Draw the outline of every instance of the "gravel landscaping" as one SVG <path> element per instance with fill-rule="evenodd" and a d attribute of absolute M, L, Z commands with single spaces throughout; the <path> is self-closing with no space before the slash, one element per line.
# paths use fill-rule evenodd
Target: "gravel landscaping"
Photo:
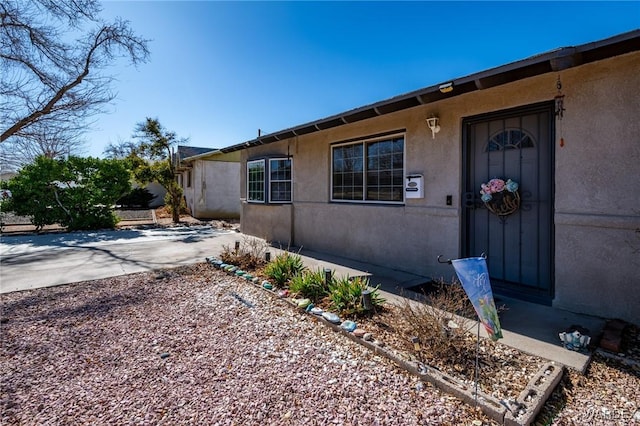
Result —
<path fill-rule="evenodd" d="M 2 295 L 0 299 L 2 338 L 0 353 L 1 390 L 0 395 L 1 424 L 51 424 L 168 424 L 271 425 L 275 424 L 408 425 L 478 425 L 495 424 L 478 410 L 403 371 L 393 363 L 312 319 L 309 315 L 265 294 L 261 289 L 203 263 L 171 270 L 138 274 Z M 597 355 L 585 375 L 569 371 L 539 417 L 539 424 L 577 425 L 588 424 L 640 424 L 640 374 L 637 363 L 615 361 Z M 626 342 L 639 343 L 636 328 Z M 497 371 L 508 382 L 512 373 Z"/>

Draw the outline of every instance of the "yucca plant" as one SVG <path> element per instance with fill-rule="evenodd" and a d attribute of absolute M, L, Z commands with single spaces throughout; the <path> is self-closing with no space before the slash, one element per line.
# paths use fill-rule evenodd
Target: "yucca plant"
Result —
<path fill-rule="evenodd" d="M 379 285 L 374 288 L 369 287 L 369 279 L 365 277 L 358 277 L 350 278 L 347 276 L 332 281 L 329 286 L 331 308 L 343 315 L 358 316 L 364 314 L 365 310 L 362 301 L 362 292 L 369 289 L 371 293 L 371 301 L 374 309 L 380 308 L 385 301 L 378 293 Z"/>
<path fill-rule="evenodd" d="M 311 300 L 312 302 L 317 303 L 329 294 L 329 288 L 325 282 L 325 272 L 321 269 L 314 271 L 306 271 L 301 274 L 294 276 L 289 283 L 289 289 L 292 293 Z"/>
<path fill-rule="evenodd" d="M 278 256 L 265 267 L 264 271 L 265 275 L 275 281 L 276 286 L 283 287 L 294 277 L 301 274 L 305 268 L 303 264 L 301 256 L 287 252 L 285 252 Z"/>

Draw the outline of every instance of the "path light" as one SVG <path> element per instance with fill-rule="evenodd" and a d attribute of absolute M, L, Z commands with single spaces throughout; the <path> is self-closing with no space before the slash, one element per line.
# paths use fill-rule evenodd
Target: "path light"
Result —
<path fill-rule="evenodd" d="M 428 118 L 427 117 L 426 121 L 429 128 L 432 132 L 432 138 L 435 139 L 435 134 L 439 132 L 440 131 L 439 118 L 436 116 L 432 116 Z"/>
<path fill-rule="evenodd" d="M 362 292 L 362 301 L 363 307 L 365 311 L 369 311 L 373 310 L 372 296 L 370 290 L 365 290 L 363 291 Z"/>
<path fill-rule="evenodd" d="M 324 268 L 325 280 L 325 285 L 328 287 L 331 282 L 332 278 L 332 270 L 328 268 Z"/>

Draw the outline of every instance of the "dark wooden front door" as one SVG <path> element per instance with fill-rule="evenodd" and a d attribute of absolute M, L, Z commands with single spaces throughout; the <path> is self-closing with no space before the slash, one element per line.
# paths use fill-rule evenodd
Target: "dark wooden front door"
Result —
<path fill-rule="evenodd" d="M 553 296 L 553 175 L 554 116 L 552 103 L 546 103 L 468 118 L 463 121 L 463 157 L 464 175 L 462 248 L 464 257 L 486 254 L 491 282 L 496 293 L 549 305 Z M 481 199 L 481 185 L 494 178 L 506 180 L 511 179 L 519 184 L 520 207 L 510 215 L 499 216 L 489 210 Z"/>

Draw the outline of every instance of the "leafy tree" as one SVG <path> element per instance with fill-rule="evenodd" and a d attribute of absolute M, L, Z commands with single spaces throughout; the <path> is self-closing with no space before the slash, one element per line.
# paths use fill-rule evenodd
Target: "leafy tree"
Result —
<path fill-rule="evenodd" d="M 184 208 L 183 191 L 176 179 L 177 166 L 173 150 L 177 145 L 186 143 L 186 139 L 177 137 L 176 133 L 163 128 L 158 119 L 146 118 L 145 121 L 137 124 L 134 137 L 138 142 L 123 142 L 117 145 L 110 144 L 105 151 L 106 155 L 112 158 L 126 158 L 129 163 L 137 182 L 144 184 L 155 181 L 166 189 L 165 202 L 172 212 L 172 219 L 174 223 L 178 223 L 180 219 L 180 211 Z"/>
<path fill-rule="evenodd" d="M 40 155 L 33 163 L 20 170 L 19 174 L 8 181 L 6 185 L 11 193 L 11 197 L 2 202 L 2 210 L 11 211 L 18 215 L 30 217 L 38 232 L 45 225 L 58 223 L 70 230 L 113 228 L 118 220 L 113 208 L 115 201 L 130 190 L 130 173 L 122 160 L 108 160 L 93 158 L 69 157 L 69 159 L 51 159 Z"/>
<path fill-rule="evenodd" d="M 99 0 L 1 0 L 0 9 L 0 96 L 3 100 L 0 104 L 0 143 L 14 137 L 33 141 L 43 129 L 56 133 L 71 132 L 63 139 L 72 140 L 71 135 L 84 130 L 80 123 L 85 123 L 88 118 L 102 111 L 116 96 L 109 88 L 113 78 L 101 72 L 119 58 L 126 58 L 135 65 L 146 62 L 149 54 L 147 41 L 136 36 L 127 22 L 118 18 L 113 22 L 105 22 L 99 16 L 101 8 Z"/>

